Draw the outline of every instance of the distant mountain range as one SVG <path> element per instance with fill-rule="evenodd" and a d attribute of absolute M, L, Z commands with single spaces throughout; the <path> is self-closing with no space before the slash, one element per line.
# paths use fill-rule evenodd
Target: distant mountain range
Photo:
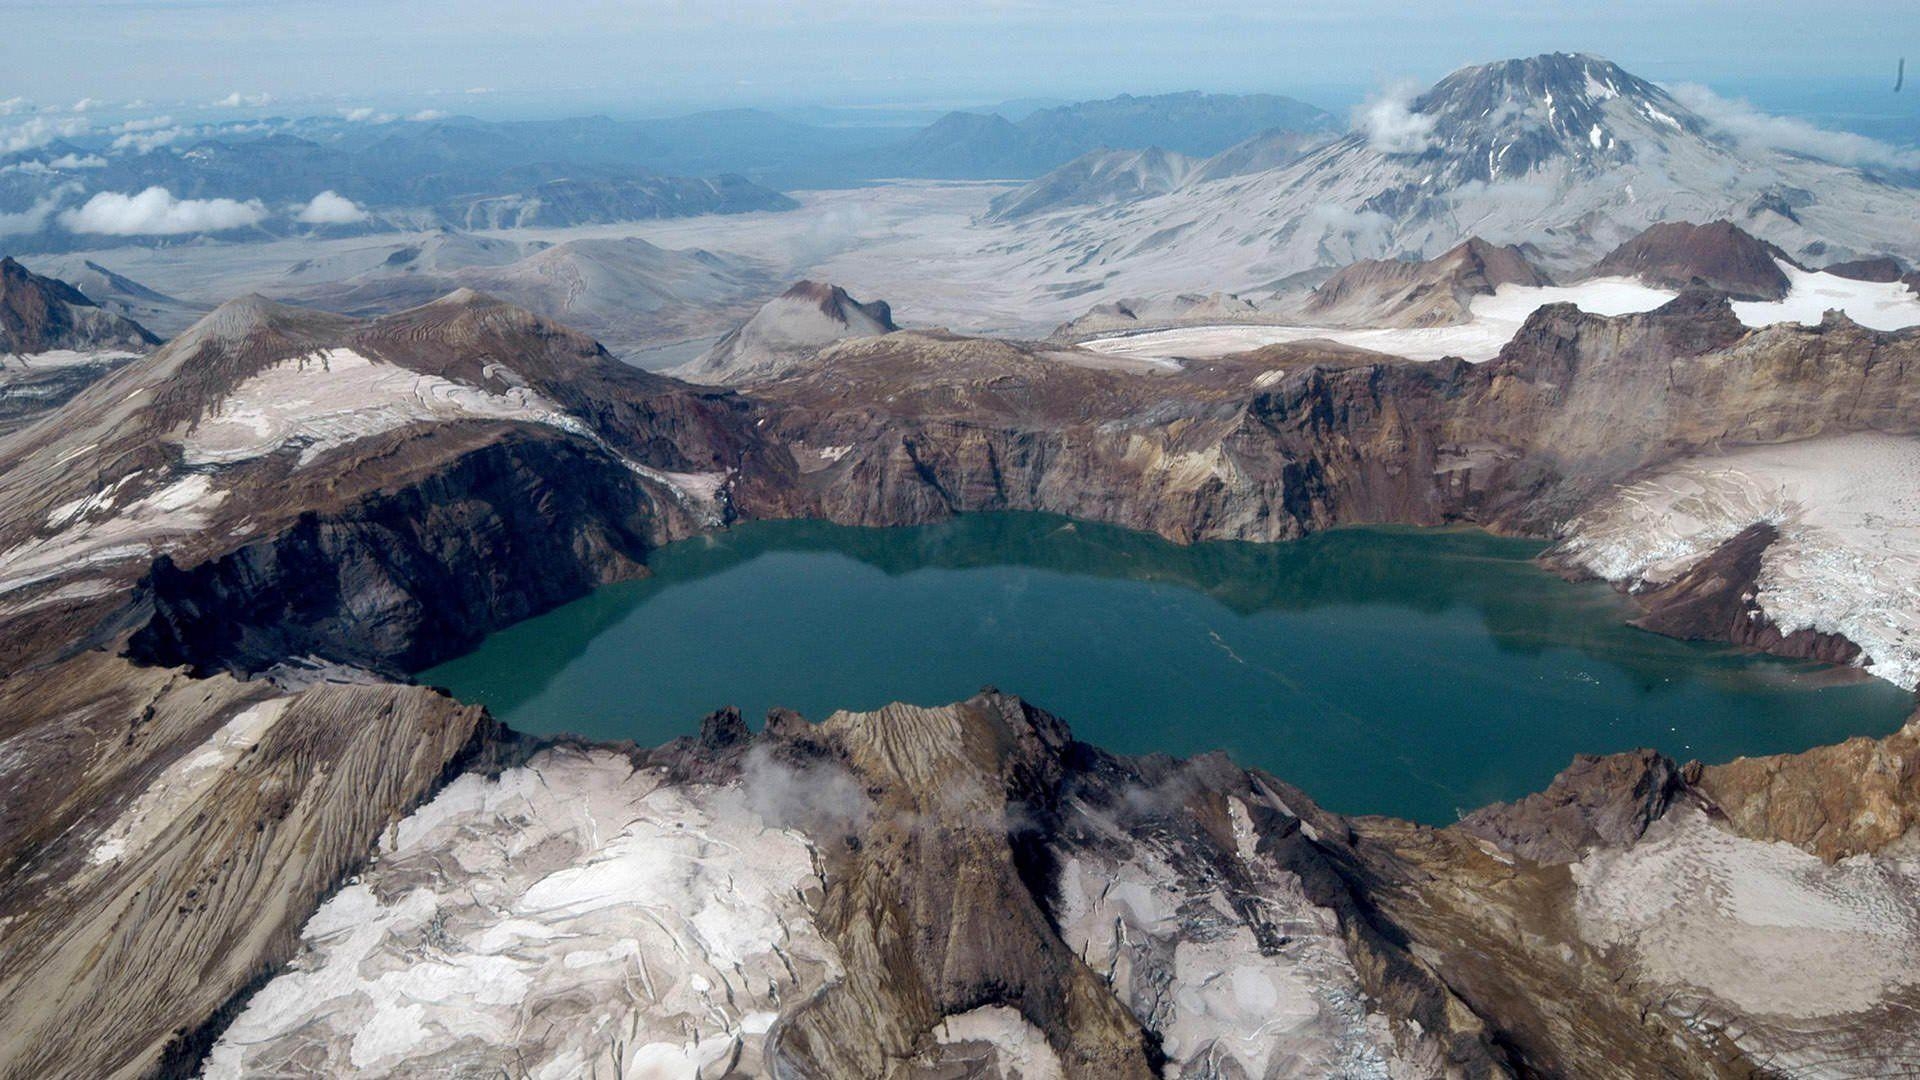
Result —
<path fill-rule="evenodd" d="M 489 122 L 466 117 L 370 125 L 322 118 L 215 125 L 145 145 L 104 131 L 0 157 L 0 246 L 19 252 L 57 252 L 138 243 L 170 243 L 190 234 L 241 240 L 296 235 L 345 236 L 396 229 L 562 227 L 686 215 L 793 209 L 797 204 L 777 189 L 846 186 L 878 178 L 1029 178 L 1105 146 L 1162 146 L 1179 155 L 1206 156 L 1275 128 L 1294 138 L 1331 133 L 1338 125 L 1323 111 L 1282 96 L 1184 93 L 1080 103 L 1025 112 L 1017 122 L 995 114 L 954 112 L 923 128 L 839 127 L 808 124 L 756 110 L 733 110 L 666 119 L 623 121 L 594 117 L 547 121 Z M 100 193 L 130 196 L 156 187 L 177 200 L 233 200 L 220 219 L 156 230 L 144 225 L 90 230 L 64 224 L 61 215 Z M 335 196 L 324 212 L 306 205 L 323 191 Z"/>
<path fill-rule="evenodd" d="M 1015 123 L 997 115 L 952 112 L 880 159 L 894 163 L 883 171 L 896 176 L 971 178 L 1027 178 L 1051 170 L 1093 150 L 1152 147 L 1191 157 L 1209 157 L 1265 131 L 1277 129 L 1297 133 L 1334 133 L 1342 126 L 1333 116 L 1311 105 L 1276 95 L 1215 95 L 1190 92 L 1142 97 L 1129 96 L 1040 110 Z"/>

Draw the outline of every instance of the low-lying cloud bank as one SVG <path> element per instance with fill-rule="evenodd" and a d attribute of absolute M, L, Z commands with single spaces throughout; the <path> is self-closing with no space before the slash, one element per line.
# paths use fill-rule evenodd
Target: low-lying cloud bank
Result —
<path fill-rule="evenodd" d="M 154 186 L 134 195 L 110 192 L 97 193 L 78 208 L 60 213 L 59 224 L 73 232 L 116 236 L 163 235 L 219 231 L 256 225 L 267 217 L 266 206 L 257 199 L 242 201 L 225 198 L 201 199 L 178 199 L 165 187 Z"/>
<path fill-rule="evenodd" d="M 1822 128 L 1802 120 L 1766 113 L 1745 101 L 1720 96 L 1702 85 L 1678 84 L 1667 88 L 1676 99 L 1745 149 L 1767 149 L 1807 155 L 1843 165 L 1920 170 L 1920 152 L 1900 149 L 1865 136 Z"/>

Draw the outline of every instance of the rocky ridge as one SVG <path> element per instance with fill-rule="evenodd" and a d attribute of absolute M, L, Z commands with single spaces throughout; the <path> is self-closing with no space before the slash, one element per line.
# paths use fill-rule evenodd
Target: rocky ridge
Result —
<path fill-rule="evenodd" d="M 1588 273 L 1593 276 L 1635 277 L 1648 284 L 1678 289 L 1698 281 L 1737 300 L 1752 301 L 1778 300 L 1786 297 L 1791 285 L 1777 263 L 1791 260 L 1777 247 L 1759 240 L 1724 219 L 1704 225 L 1676 222 L 1656 224 L 1602 258 Z"/>
<path fill-rule="evenodd" d="M 733 384 L 762 381 L 782 375 L 825 346 L 841 340 L 890 334 L 896 330 L 888 303 L 879 300 L 861 303 L 839 286 L 802 280 L 756 311 L 747 321 L 724 336 L 702 355 L 673 372 L 695 382 Z"/>
<path fill-rule="evenodd" d="M 1464 323 L 1470 318 L 1470 305 L 1474 297 L 1492 295 L 1501 285 L 1546 286 L 1553 282 L 1529 261 L 1525 253 L 1514 246 L 1499 247 L 1473 237 L 1434 259 L 1418 262 L 1395 260 L 1364 260 L 1337 271 L 1311 293 L 1300 312 L 1310 322 L 1365 326 L 1416 327 Z"/>

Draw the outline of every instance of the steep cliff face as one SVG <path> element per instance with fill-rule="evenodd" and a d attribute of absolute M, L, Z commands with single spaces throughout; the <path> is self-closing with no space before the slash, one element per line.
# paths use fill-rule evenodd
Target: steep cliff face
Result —
<path fill-rule="evenodd" d="M 1143 375 L 1035 347 L 908 334 L 826 350 L 804 371 L 759 389 L 826 516 L 857 523 L 892 524 L 972 509 L 1043 509 L 1149 529 L 1176 539 L 1280 539 L 1336 523 L 1472 521 L 1548 532 L 1613 483 L 1651 465 L 1724 444 L 1776 442 L 1842 431 L 1912 432 L 1920 385 L 1909 373 L 1919 337 L 1867 330 L 1838 317 L 1818 327 L 1783 326 L 1749 332 L 1717 295 L 1691 291 L 1653 313 L 1603 318 L 1557 304 L 1538 310 L 1497 359 L 1484 364 L 1415 364 L 1300 342 Z"/>
<path fill-rule="evenodd" d="M 398 677 L 468 649 L 491 629 L 510 624 L 608 582 L 641 575 L 647 551 L 700 525 L 668 500 L 659 500 L 632 470 L 563 436 L 510 430 L 461 432 L 458 439 L 418 433 L 370 441 L 337 466 L 350 472 L 382 458 L 414 457 L 417 481 L 333 508 L 307 510 L 270 534 L 186 567 L 163 555 L 141 582 L 136 602 L 152 615 L 130 639 L 130 654 L 144 662 L 253 674 L 292 658 L 316 658 Z"/>

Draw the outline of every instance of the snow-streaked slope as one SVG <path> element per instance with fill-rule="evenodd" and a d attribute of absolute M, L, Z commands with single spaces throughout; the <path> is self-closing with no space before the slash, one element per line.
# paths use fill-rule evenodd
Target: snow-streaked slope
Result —
<path fill-rule="evenodd" d="M 1149 359 L 1208 358 L 1246 351 L 1267 345 L 1306 340 L 1325 340 L 1417 360 L 1433 360 L 1452 355 L 1477 363 L 1494 357 L 1539 306 L 1569 302 L 1592 314 L 1617 315 L 1649 311 L 1673 299 L 1676 293 L 1624 278 L 1596 278 L 1571 286 L 1500 286 L 1493 295 L 1473 298 L 1470 321 L 1459 325 L 1427 328 L 1336 328 L 1305 326 L 1219 325 L 1186 327 L 1099 338 L 1082 343 L 1084 348 L 1111 355 Z M 1787 297 L 1778 301 L 1732 304 L 1742 323 L 1755 328 L 1781 322 L 1818 325 L 1827 309 L 1838 309 L 1862 325 L 1885 331 L 1920 325 L 1920 298 L 1900 283 L 1863 282 L 1823 272 L 1802 270 L 1782 261 L 1781 267 L 1793 285 Z"/>
<path fill-rule="evenodd" d="M 1239 325 L 1200 326 L 1096 339 L 1082 343 L 1084 348 L 1111 355 L 1161 359 L 1214 357 L 1292 341 L 1324 340 L 1418 360 L 1433 360 L 1452 355 L 1476 362 L 1491 359 L 1509 341 L 1532 312 L 1545 304 L 1567 302 L 1596 314 L 1615 315 L 1651 310 L 1672 299 L 1674 294 L 1625 279 L 1595 279 L 1578 285 L 1562 287 L 1500 286 L 1492 296 L 1476 297 L 1471 305 L 1472 321 L 1452 326 L 1418 328 L 1345 328 Z"/>
<path fill-rule="evenodd" d="M 1765 522 L 1777 526 L 1781 536 L 1764 554 L 1753 607 L 1786 634 L 1801 629 L 1840 634 L 1860 647 L 1871 672 L 1906 688 L 1920 687 L 1920 439 L 1858 434 L 1739 451 L 1689 460 L 1625 488 L 1569 525 L 1562 550 L 1571 561 L 1608 580 L 1636 587 L 1672 581 L 1750 525 Z"/>
<path fill-rule="evenodd" d="M 1796 256 L 1828 261 L 1839 254 L 1920 254 L 1920 191 L 1881 181 L 1850 167 L 1738 143 L 1658 88 L 1597 57 L 1552 55 L 1463 69 L 1404 106 L 1404 131 L 1357 131 L 1278 170 L 1193 184 L 1119 208 L 1060 213 L 1027 223 L 1030 276 L 1143 292 L 1177 267 L 1182 279 L 1162 287 L 1245 290 L 1308 268 L 1390 256 L 1432 257 L 1471 235 L 1496 243 L 1527 243 L 1549 266 L 1566 269 L 1582 266 L 1658 221 L 1726 219 Z"/>

